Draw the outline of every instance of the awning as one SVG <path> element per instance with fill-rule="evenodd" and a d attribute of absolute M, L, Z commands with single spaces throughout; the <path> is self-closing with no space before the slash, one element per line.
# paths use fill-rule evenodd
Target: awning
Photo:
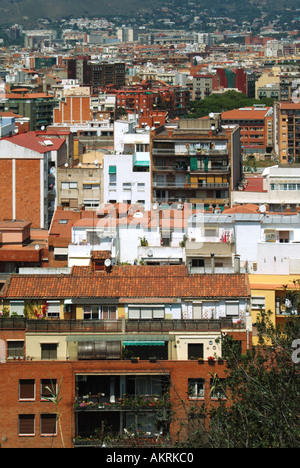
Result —
<path fill-rule="evenodd" d="M 59 248 L 54 248 L 54 253 L 55 257 L 57 255 L 62 255 L 67 256 L 68 254 L 68 248 L 61 248 L 57 247 Z"/>
<path fill-rule="evenodd" d="M 109 166 L 109 170 L 108 173 L 111 174 L 116 174 L 116 166 Z"/>
<path fill-rule="evenodd" d="M 134 341 L 123 341 L 123 345 L 126 346 L 163 346 L 165 345 L 165 341 L 143 341 L 138 340 Z"/>

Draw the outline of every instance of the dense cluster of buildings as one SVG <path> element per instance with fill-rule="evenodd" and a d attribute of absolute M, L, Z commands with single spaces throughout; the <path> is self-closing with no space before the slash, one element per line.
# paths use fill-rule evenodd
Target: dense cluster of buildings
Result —
<path fill-rule="evenodd" d="M 128 444 L 134 434 L 139 444 L 172 446 L 185 426 L 188 408 L 196 404 L 218 405 L 225 397 L 211 375 L 217 375 L 220 383 L 227 375 L 221 340 L 226 334 L 240 344 L 241 353 L 257 344 L 256 316 L 262 310 L 271 310 L 273 324 L 284 324 L 288 318 L 299 314 L 298 294 L 300 275 L 300 164 L 300 102 L 298 98 L 299 72 L 294 53 L 299 51 L 297 40 L 288 49 L 273 39 L 259 41 L 249 37 L 238 54 L 233 45 L 216 44 L 208 37 L 138 36 L 127 28 L 121 29 L 116 43 L 91 42 L 84 33 L 72 53 L 50 52 L 56 35 L 32 31 L 25 34 L 27 49 L 14 54 L 2 51 L 0 111 L 0 285 L 0 405 L 2 409 L 0 447 L 71 447 Z M 234 88 L 251 97 L 261 97 L 261 103 L 220 113 L 210 112 L 203 119 L 186 118 L 191 101 Z M 59 392 L 62 397 L 59 417 L 51 397 Z M 267 107 L 263 100 L 269 91 L 275 105 Z M 63 35 L 65 43 L 73 40 L 75 32 Z M 263 164 L 263 170 L 254 170 L 255 165 Z"/>

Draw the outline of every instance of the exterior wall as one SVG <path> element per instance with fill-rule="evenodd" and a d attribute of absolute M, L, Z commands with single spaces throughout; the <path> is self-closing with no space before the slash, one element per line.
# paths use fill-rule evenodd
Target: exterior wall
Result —
<path fill-rule="evenodd" d="M 4 159 L 0 158 L 0 179 L 1 183 L 0 190 L 0 196 L 2 201 L 0 211 L 0 217 L 3 219 L 23 219 L 21 220 L 32 222 L 32 228 L 38 228 L 42 227 L 40 218 L 41 214 L 40 171 L 40 159 Z"/>
<path fill-rule="evenodd" d="M 90 96 L 65 96 L 65 102 L 59 102 L 59 108 L 54 108 L 54 124 L 67 123 L 84 123 L 87 121 L 91 120 L 90 103 Z"/>

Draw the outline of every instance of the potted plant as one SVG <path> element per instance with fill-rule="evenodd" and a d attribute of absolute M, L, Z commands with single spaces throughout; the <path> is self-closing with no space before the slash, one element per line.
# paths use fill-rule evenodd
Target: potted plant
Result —
<path fill-rule="evenodd" d="M 151 356 L 153 357 L 149 357 L 149 362 L 154 363 L 156 363 L 157 359 L 157 357 L 155 356 Z"/>
<path fill-rule="evenodd" d="M 208 362 L 210 365 L 214 365 L 215 363 L 215 358 L 213 356 L 209 356 L 208 358 Z"/>
<path fill-rule="evenodd" d="M 198 364 L 203 364 L 204 363 L 204 359 L 201 357 L 199 357 L 198 360 Z"/>
<path fill-rule="evenodd" d="M 139 359 L 138 357 L 132 357 L 130 358 L 132 363 L 137 363 Z"/>

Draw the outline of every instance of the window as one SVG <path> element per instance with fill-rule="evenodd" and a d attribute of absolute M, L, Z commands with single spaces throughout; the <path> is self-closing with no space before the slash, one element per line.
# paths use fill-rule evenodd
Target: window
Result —
<path fill-rule="evenodd" d="M 30 436 L 35 435 L 35 416 L 32 414 L 22 414 L 24 415 L 19 415 L 18 420 L 18 435 L 21 436 Z"/>
<path fill-rule="evenodd" d="M 87 184 L 83 184 L 83 189 L 86 190 L 99 190 L 100 188 L 100 184 L 97 183 L 93 184 L 94 183 L 91 183 Z"/>
<path fill-rule="evenodd" d="M 290 234 L 289 231 L 280 231 L 279 234 L 279 242 L 282 243 L 289 243 Z"/>
<path fill-rule="evenodd" d="M 221 379 L 217 378 L 219 379 L 211 379 L 210 384 L 211 393 L 211 398 L 214 399 L 224 399 L 226 398 L 225 379 Z"/>
<path fill-rule="evenodd" d="M 89 320 L 93 319 L 96 320 L 100 319 L 107 320 L 112 320 L 116 319 L 117 309 L 118 308 L 114 305 L 105 305 L 101 306 L 97 305 L 85 305 L 84 308 L 84 315 L 83 315 L 85 320 Z"/>
<path fill-rule="evenodd" d="M 238 316 L 239 314 L 239 302 L 237 301 L 226 301 L 226 315 L 233 316 Z"/>
<path fill-rule="evenodd" d="M 49 318 L 59 318 L 60 316 L 60 301 L 48 301 L 47 316 Z"/>
<path fill-rule="evenodd" d="M 131 319 L 151 319 L 164 319 L 165 317 L 165 310 L 163 306 L 154 306 L 148 305 L 150 306 L 142 306 L 144 307 L 136 306 L 138 307 L 133 306 L 129 306 L 128 311 L 128 318 Z"/>
<path fill-rule="evenodd" d="M 203 358 L 203 343 L 188 343 L 188 359 L 194 359 Z"/>
<path fill-rule="evenodd" d="M 57 358 L 57 347 L 58 347 L 57 343 L 42 343 L 41 346 L 41 359 L 44 360 L 56 360 Z"/>
<path fill-rule="evenodd" d="M 40 386 L 40 391 L 41 399 L 50 398 L 52 397 L 51 391 L 52 391 L 56 392 L 57 388 L 57 380 L 55 379 L 41 379 Z"/>
<path fill-rule="evenodd" d="M 10 358 L 24 357 L 24 341 L 7 341 L 7 357 Z"/>
<path fill-rule="evenodd" d="M 86 207 L 94 208 L 99 207 L 100 201 L 99 199 L 83 199 L 83 205 Z"/>
<path fill-rule="evenodd" d="M 77 183 L 78 182 L 74 182 L 68 181 L 70 182 L 61 182 L 61 189 L 64 190 L 76 189 L 78 188 Z"/>
<path fill-rule="evenodd" d="M 204 267 L 204 259 L 200 258 L 196 259 L 198 258 L 193 258 L 192 261 L 192 267 L 195 268 L 193 267 L 197 268 Z"/>
<path fill-rule="evenodd" d="M 123 190 L 126 191 L 131 190 L 131 184 L 130 182 L 128 183 L 123 183 Z"/>
<path fill-rule="evenodd" d="M 41 435 L 48 436 L 58 435 L 57 434 L 57 415 L 55 414 L 41 414 L 40 417 L 40 431 Z"/>
<path fill-rule="evenodd" d="M 33 379 L 20 379 L 19 382 L 19 400 L 27 400 L 34 401 L 35 399 L 35 380 Z"/>
<path fill-rule="evenodd" d="M 144 191 L 145 189 L 145 183 L 137 183 L 137 190 L 140 191 Z"/>
<path fill-rule="evenodd" d="M 263 297 L 257 296 L 253 296 L 252 299 L 252 309 L 254 309 L 261 310 L 259 309 L 265 310 L 265 297 L 261 296 Z"/>
<path fill-rule="evenodd" d="M 188 379 L 188 395 L 190 399 L 204 398 L 205 392 L 205 380 L 203 379 Z"/>
<path fill-rule="evenodd" d="M 24 314 L 24 301 L 19 301 L 15 300 L 17 301 L 10 301 L 10 314 L 16 314 L 19 316 L 23 316 Z"/>

